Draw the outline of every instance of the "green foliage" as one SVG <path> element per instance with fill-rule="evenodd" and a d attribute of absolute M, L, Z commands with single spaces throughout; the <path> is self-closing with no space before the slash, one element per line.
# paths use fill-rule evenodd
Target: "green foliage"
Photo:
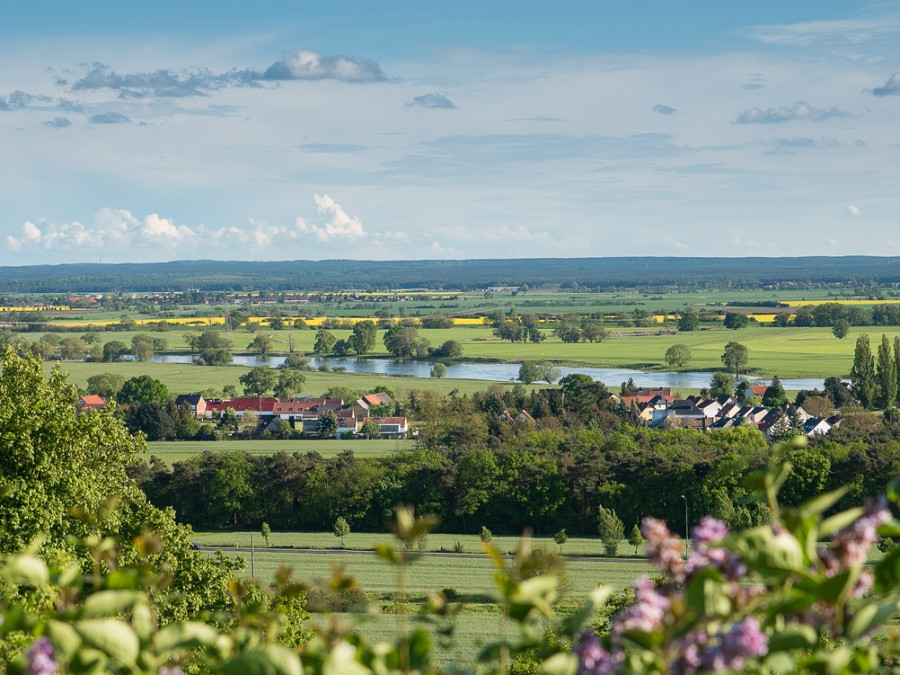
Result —
<path fill-rule="evenodd" d="M 313 350 L 317 355 L 325 355 L 330 353 L 333 351 L 337 338 L 329 331 L 321 327 L 316 333 L 316 335 Z"/>
<path fill-rule="evenodd" d="M 486 526 L 482 526 L 480 533 L 480 539 L 482 543 L 490 543 L 492 539 L 492 532 Z"/>
<path fill-rule="evenodd" d="M 711 398 L 715 398 L 732 395 L 734 388 L 734 381 L 732 377 L 726 373 L 718 371 L 713 374 L 711 381 L 709 394 Z"/>
<path fill-rule="evenodd" d="M 691 332 L 699 329 L 699 317 L 694 311 L 687 311 L 682 314 L 678 321 L 677 325 L 679 332 Z"/>
<path fill-rule="evenodd" d="M 846 319 L 839 319 L 834 322 L 832 327 L 832 331 L 835 337 L 839 339 L 845 338 L 849 333 L 851 325 Z"/>
<path fill-rule="evenodd" d="M 676 344 L 671 346 L 666 350 L 665 357 L 666 363 L 671 366 L 682 367 L 688 363 L 692 356 L 690 348 L 686 345 L 682 344 Z"/>
<path fill-rule="evenodd" d="M 854 359 L 850 374 L 852 392 L 864 408 L 870 408 L 874 407 L 877 390 L 877 383 L 874 358 L 871 351 L 868 333 L 864 333 L 857 338 L 854 354 Z"/>
<path fill-rule="evenodd" d="M 144 403 L 155 402 L 163 406 L 169 401 L 169 392 L 166 386 L 159 380 L 146 375 L 140 375 L 129 379 L 125 381 L 116 396 L 118 403 L 125 405 L 136 403 Z"/>
<path fill-rule="evenodd" d="M 543 374 L 539 366 L 532 361 L 524 361 L 519 369 L 518 378 L 519 381 L 525 384 L 530 384 L 539 380 L 542 379 Z"/>
<path fill-rule="evenodd" d="M 248 345 L 248 350 L 252 352 L 264 355 L 270 352 L 274 343 L 274 338 L 270 335 L 263 333 L 258 333 Z"/>
<path fill-rule="evenodd" d="M 878 391 L 877 404 L 882 409 L 888 409 L 894 407 L 897 398 L 898 386 L 898 376 L 896 370 L 896 365 L 890 342 L 887 336 L 883 333 L 878 350 L 878 356 L 876 372 L 878 383 Z"/>
<path fill-rule="evenodd" d="M 434 364 L 430 371 L 430 376 L 433 378 L 441 378 L 445 376 L 447 372 L 447 366 L 439 362 Z"/>
<path fill-rule="evenodd" d="M 262 396 L 267 392 L 273 389 L 278 381 L 278 376 L 274 370 L 266 366 L 259 366 L 251 368 L 246 374 L 239 376 L 239 381 L 243 386 L 245 395 L 253 395 Z M 281 371 L 282 374 L 289 371 Z"/>
<path fill-rule="evenodd" d="M 115 396 L 121 388 L 125 381 L 124 376 L 112 373 L 102 373 L 88 377 L 87 384 L 87 393 L 107 397 Z"/>
<path fill-rule="evenodd" d="M 629 545 L 633 546 L 635 550 L 633 554 L 637 555 L 638 549 L 644 542 L 640 529 L 636 523 L 632 529 L 629 535 L 628 541 Z"/>
<path fill-rule="evenodd" d="M 619 545 L 624 536 L 624 524 L 614 510 L 601 507 L 598 508 L 598 531 L 605 550 L 608 557 L 616 557 Z"/>
<path fill-rule="evenodd" d="M 263 521 L 261 525 L 260 533 L 263 537 L 266 543 L 267 548 L 270 544 L 271 528 L 267 522 Z"/>
<path fill-rule="evenodd" d="M 726 345 L 723 353 L 721 359 L 727 370 L 732 373 L 737 377 L 746 371 L 749 357 L 749 350 L 743 345 L 734 341 L 729 341 Z"/>
<path fill-rule="evenodd" d="M 274 391 L 275 396 L 281 398 L 288 398 L 293 397 L 302 392 L 306 381 L 306 375 L 300 370 L 288 368 L 279 370 L 277 380 Z"/>
<path fill-rule="evenodd" d="M 762 400 L 762 404 L 767 407 L 784 406 L 787 404 L 787 396 L 783 387 L 777 375 L 773 380 L 770 386 L 766 388 Z"/>
<path fill-rule="evenodd" d="M 129 353 L 129 348 L 125 343 L 117 340 L 113 340 L 105 343 L 103 346 L 102 355 L 102 360 L 105 362 L 111 362 L 118 361 L 123 356 Z"/>
<path fill-rule="evenodd" d="M 370 352 L 374 347 L 376 343 L 377 333 L 377 327 L 374 321 L 368 320 L 364 320 L 353 323 L 352 333 L 348 340 L 348 343 L 351 349 L 358 354 L 364 354 Z"/>
<path fill-rule="evenodd" d="M 334 522 L 333 529 L 334 536 L 341 540 L 341 546 L 344 546 L 344 538 L 350 534 L 350 527 L 346 520 L 342 517 L 338 517 Z"/>
<path fill-rule="evenodd" d="M 226 335 L 222 331 L 208 330 L 201 333 L 196 342 L 196 348 L 199 353 L 199 358 L 201 362 L 207 365 L 229 365 L 232 361 L 231 345 Z"/>
<path fill-rule="evenodd" d="M 395 325 L 385 332 L 383 339 L 384 345 L 390 354 L 399 358 L 406 358 L 421 357 L 428 354 L 430 345 L 427 339 L 420 337 L 415 326 L 400 323 Z"/>
<path fill-rule="evenodd" d="M 339 427 L 339 422 L 336 415 L 333 411 L 329 411 L 319 419 L 318 432 L 322 438 L 333 438 L 337 432 Z"/>
<path fill-rule="evenodd" d="M 745 314 L 734 312 L 726 312 L 723 324 L 725 328 L 736 330 L 744 328 L 748 326 L 750 322 L 750 318 Z"/>
<path fill-rule="evenodd" d="M 566 532 L 565 527 L 555 533 L 554 537 L 554 541 L 559 547 L 561 552 L 562 547 L 568 540 L 568 536 Z"/>

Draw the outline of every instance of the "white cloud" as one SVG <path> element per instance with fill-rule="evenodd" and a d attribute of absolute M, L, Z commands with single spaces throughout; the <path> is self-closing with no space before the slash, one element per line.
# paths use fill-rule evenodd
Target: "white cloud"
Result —
<path fill-rule="evenodd" d="M 349 216 L 340 205 L 327 195 L 314 194 L 314 202 L 319 213 L 329 217 L 327 222 L 323 225 L 310 224 L 300 217 L 296 218 L 296 227 L 299 232 L 312 235 L 317 241 L 324 242 L 339 239 L 353 241 L 367 236 L 359 219 Z"/>
<path fill-rule="evenodd" d="M 858 207 L 852 204 L 847 205 L 845 211 L 848 216 L 855 217 L 859 217 L 863 215 L 862 210 Z"/>
<path fill-rule="evenodd" d="M 443 109 L 456 109 L 456 105 L 448 98 L 438 93 L 430 93 L 414 97 L 407 105 L 410 107 L 419 107 Z"/>
<path fill-rule="evenodd" d="M 735 120 L 740 124 L 762 124 L 779 123 L 796 120 L 813 121 L 822 121 L 827 119 L 849 117 L 849 113 L 834 107 L 829 110 L 814 107 L 803 101 L 799 101 L 790 106 L 782 106 L 775 108 L 762 109 L 755 107 L 740 113 Z"/>
<path fill-rule="evenodd" d="M 873 89 L 872 93 L 877 96 L 900 95 L 900 74 L 894 73 L 883 86 Z"/>
<path fill-rule="evenodd" d="M 273 80 L 313 80 L 332 79 L 350 82 L 374 82 L 387 80 L 379 65 L 374 61 L 341 55 L 335 56 L 326 56 L 310 50 L 296 49 L 288 53 L 266 70 L 260 79 Z"/>

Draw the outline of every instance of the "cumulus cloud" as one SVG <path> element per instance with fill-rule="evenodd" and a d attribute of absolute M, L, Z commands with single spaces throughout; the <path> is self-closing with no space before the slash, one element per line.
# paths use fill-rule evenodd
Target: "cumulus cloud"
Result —
<path fill-rule="evenodd" d="M 900 95 L 900 74 L 894 73 L 883 86 L 873 89 L 872 93 L 877 96 Z"/>
<path fill-rule="evenodd" d="M 270 80 L 314 80 L 331 79 L 349 82 L 374 82 L 383 81 L 387 79 L 380 66 L 374 61 L 341 55 L 333 56 L 326 56 L 311 50 L 295 49 L 270 66 L 262 75 L 261 79 Z"/>
<path fill-rule="evenodd" d="M 314 202 L 319 214 L 328 216 L 328 220 L 322 225 L 308 223 L 302 218 L 296 218 L 296 228 L 298 232 L 311 235 L 318 241 L 323 242 L 333 241 L 337 239 L 351 241 L 367 236 L 359 219 L 348 215 L 339 204 L 327 195 L 314 194 Z"/>
<path fill-rule="evenodd" d="M 126 116 L 120 113 L 109 111 L 110 112 L 98 113 L 90 116 L 90 122 L 93 124 L 117 124 L 130 123 L 131 120 Z"/>
<path fill-rule="evenodd" d="M 51 128 L 63 128 L 68 127 L 72 124 L 70 120 L 64 117 L 57 117 L 52 120 L 45 121 L 43 125 Z"/>
<path fill-rule="evenodd" d="M 456 105 L 448 98 L 438 93 L 430 93 L 415 97 L 406 105 L 410 107 L 419 107 L 445 109 L 456 109 Z"/>
<path fill-rule="evenodd" d="M 52 100 L 48 97 L 44 96 L 36 96 L 19 90 L 15 90 L 6 96 L 0 96 L 0 111 L 12 111 L 26 108 L 37 102 L 46 102 Z"/>
<path fill-rule="evenodd" d="M 848 117 L 850 114 L 835 107 L 829 110 L 814 107 L 803 101 L 799 101 L 790 106 L 783 106 L 776 108 L 761 109 L 754 107 L 739 114 L 735 121 L 740 124 L 764 124 L 779 123 L 798 120 L 811 121 L 823 121 L 828 119 Z"/>
<path fill-rule="evenodd" d="M 653 111 L 660 114 L 669 115 L 673 114 L 678 111 L 674 108 L 667 105 L 662 104 L 658 104 L 653 107 Z"/>
<path fill-rule="evenodd" d="M 859 217 L 863 215 L 862 210 L 858 207 L 851 204 L 846 206 L 845 212 L 848 216 L 855 217 Z"/>

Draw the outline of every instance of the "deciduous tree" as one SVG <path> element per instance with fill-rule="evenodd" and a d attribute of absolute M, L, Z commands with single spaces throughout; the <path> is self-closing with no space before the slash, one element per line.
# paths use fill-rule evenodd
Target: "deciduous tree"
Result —
<path fill-rule="evenodd" d="M 665 354 L 665 360 L 670 366 L 683 367 L 693 357 L 690 348 L 684 344 L 676 344 L 669 347 Z"/>
<path fill-rule="evenodd" d="M 874 358 L 872 354 L 868 334 L 863 333 L 857 339 L 855 347 L 854 359 L 850 374 L 852 393 L 859 400 L 861 405 L 866 408 L 872 408 L 875 403 L 875 398 L 877 391 L 877 383 Z"/>
<path fill-rule="evenodd" d="M 723 353 L 721 359 L 728 371 L 738 377 L 745 372 L 748 364 L 749 350 L 743 345 L 734 341 L 730 341 L 726 345 Z"/>

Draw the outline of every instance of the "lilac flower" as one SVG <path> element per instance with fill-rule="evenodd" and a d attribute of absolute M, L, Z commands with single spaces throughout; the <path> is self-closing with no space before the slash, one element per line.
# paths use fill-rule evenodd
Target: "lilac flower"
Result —
<path fill-rule="evenodd" d="M 158 675 L 183 675 L 183 671 L 178 666 L 170 667 L 163 666 L 158 670 Z"/>
<path fill-rule="evenodd" d="M 573 648 L 573 652 L 578 658 L 579 662 L 577 675 L 610 675 L 618 669 L 618 662 L 602 647 L 596 634 L 592 631 L 585 630 Z"/>
<path fill-rule="evenodd" d="M 885 499 L 882 497 L 877 500 L 867 504 L 866 513 L 851 524 L 833 536 L 829 549 L 822 554 L 822 558 L 831 574 L 835 573 L 840 565 L 847 567 L 862 565 L 866 560 L 870 549 L 878 540 L 877 527 L 889 521 L 891 517 Z"/>
<path fill-rule="evenodd" d="M 54 650 L 50 641 L 45 635 L 37 639 L 26 653 L 28 664 L 25 670 L 26 675 L 51 675 L 57 671 L 58 664 L 55 659 Z"/>
<path fill-rule="evenodd" d="M 762 631 L 756 617 L 746 617 L 740 621 L 734 624 L 728 632 L 722 636 L 720 644 L 707 652 L 702 659 L 701 669 L 715 672 L 732 671 L 740 671 L 744 669 L 749 659 L 764 656 L 768 651 L 768 638 Z"/>
<path fill-rule="evenodd" d="M 634 603 L 617 615 L 613 623 L 612 630 L 614 639 L 618 639 L 623 633 L 634 631 L 649 633 L 661 627 L 666 613 L 670 608 L 670 600 L 656 591 L 652 581 L 646 578 L 641 578 L 633 583 L 636 590 L 636 599 Z"/>
<path fill-rule="evenodd" d="M 693 531 L 695 546 L 717 542 L 728 535 L 728 530 L 725 524 L 718 520 L 710 516 L 704 516 L 700 521 Z"/>
<path fill-rule="evenodd" d="M 679 540 L 673 537 L 664 522 L 655 518 L 647 517 L 642 521 L 642 533 L 644 537 L 648 556 L 650 560 L 672 579 L 676 581 L 684 581 L 684 562 L 681 557 L 682 545 Z"/>

